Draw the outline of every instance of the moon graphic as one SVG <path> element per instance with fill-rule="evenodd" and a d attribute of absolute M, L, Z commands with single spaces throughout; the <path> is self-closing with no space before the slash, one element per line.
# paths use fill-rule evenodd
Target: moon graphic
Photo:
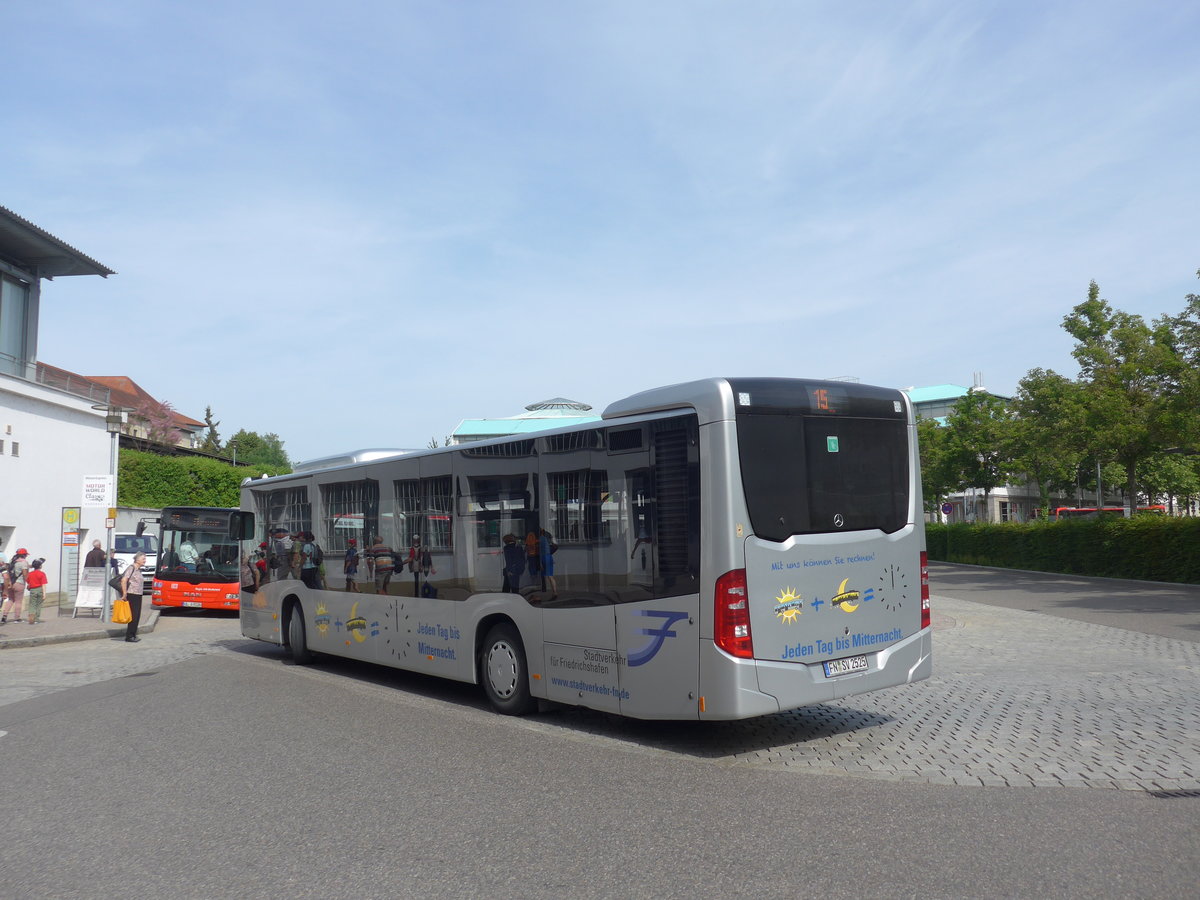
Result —
<path fill-rule="evenodd" d="M 846 591 L 846 586 L 849 579 L 845 577 L 840 584 L 837 593 L 831 600 L 831 604 L 837 606 L 845 612 L 851 613 L 858 609 L 859 603 L 854 601 L 859 601 L 860 595 L 857 590 Z"/>
<path fill-rule="evenodd" d="M 367 624 L 366 620 L 358 615 L 358 609 L 359 603 L 355 602 L 352 607 L 350 612 L 350 616 L 346 624 L 347 628 L 354 640 L 360 643 L 366 641 L 366 628 Z"/>

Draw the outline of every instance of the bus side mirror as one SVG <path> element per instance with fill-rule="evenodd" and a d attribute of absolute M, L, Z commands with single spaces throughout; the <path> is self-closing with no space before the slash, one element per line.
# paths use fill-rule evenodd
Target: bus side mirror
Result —
<path fill-rule="evenodd" d="M 136 535 L 140 537 L 143 535 L 145 528 L 145 521 L 139 521 L 136 526 Z"/>
<path fill-rule="evenodd" d="M 229 537 L 234 540 L 242 541 L 251 540 L 255 537 L 255 521 L 253 513 L 245 512 L 231 514 L 230 521 L 230 530 Z"/>

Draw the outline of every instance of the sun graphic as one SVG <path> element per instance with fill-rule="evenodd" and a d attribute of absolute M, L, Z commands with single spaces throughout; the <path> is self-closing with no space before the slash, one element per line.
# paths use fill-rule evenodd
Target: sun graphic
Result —
<path fill-rule="evenodd" d="M 317 629 L 321 635 L 326 635 L 329 629 L 330 619 L 326 606 L 322 603 L 318 603 L 315 612 L 315 622 Z"/>
<path fill-rule="evenodd" d="M 801 615 L 803 602 L 800 594 L 790 587 L 786 587 L 780 595 L 776 597 L 777 603 L 774 614 L 784 622 L 789 624 L 793 622 Z"/>

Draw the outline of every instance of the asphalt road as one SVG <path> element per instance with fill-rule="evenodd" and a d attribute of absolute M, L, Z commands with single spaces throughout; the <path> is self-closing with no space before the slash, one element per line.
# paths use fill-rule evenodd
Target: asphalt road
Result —
<path fill-rule="evenodd" d="M 895 746 L 900 727 L 926 737 L 958 727 L 929 705 L 932 697 L 985 683 L 998 691 L 1032 681 L 1028 668 L 1005 663 L 1010 649 L 1041 622 L 1058 643 L 1078 632 L 1108 653 L 1120 653 L 1122 635 L 1105 626 L 963 601 L 934 573 L 944 619 L 936 633 L 939 681 L 871 695 L 874 711 L 859 729 L 824 731 L 822 723 L 869 707 L 825 705 L 810 713 L 712 726 L 630 722 L 587 712 L 551 711 L 520 720 L 495 716 L 473 688 L 342 661 L 296 668 L 271 646 L 240 640 L 233 619 L 167 618 L 138 646 L 106 641 L 7 651 L 0 664 L 15 683 L 0 695 L 0 758 L 9 764 L 1 796 L 0 897 L 678 897 L 707 896 L 1048 897 L 1192 897 L 1200 880 L 1200 791 L 1127 790 L 1030 784 L 1026 787 L 942 784 L 888 773 L 832 774 L 805 765 L 819 748 L 862 759 Z M 970 705 L 956 694 L 955 709 L 984 731 L 962 745 L 981 757 L 994 753 L 987 730 L 1008 715 L 1001 702 Z M 1166 741 L 1200 741 L 1190 719 Z M 1089 753 L 1074 732 L 1063 743 L 1062 755 Z M 1176 656 L 1193 686 L 1200 673 L 1188 656 Z M 1171 654 L 1194 646 L 1157 638 Z M 922 739 L 904 751 L 919 758 L 930 743 Z M 994 665 L 980 660 L 982 646 L 993 648 Z"/>
<path fill-rule="evenodd" d="M 1032 611 L 1080 621 L 1200 643 L 1200 585 L 1168 584 L 1017 571 L 940 563 L 930 563 L 931 591 L 969 601 L 1012 609 Z"/>

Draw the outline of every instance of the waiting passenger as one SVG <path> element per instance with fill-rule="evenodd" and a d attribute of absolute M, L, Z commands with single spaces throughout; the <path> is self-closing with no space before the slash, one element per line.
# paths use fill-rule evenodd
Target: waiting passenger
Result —
<path fill-rule="evenodd" d="M 518 545 L 516 536 L 510 533 L 505 535 L 503 539 L 504 545 L 503 549 L 504 561 L 502 591 L 508 593 L 519 593 L 521 579 L 526 567 L 525 558 L 522 548 Z"/>
<path fill-rule="evenodd" d="M 372 545 L 364 555 L 367 563 L 368 571 L 372 573 L 376 594 L 386 594 L 395 568 L 395 557 L 394 553 L 383 540 L 381 536 L 376 536 Z"/>

